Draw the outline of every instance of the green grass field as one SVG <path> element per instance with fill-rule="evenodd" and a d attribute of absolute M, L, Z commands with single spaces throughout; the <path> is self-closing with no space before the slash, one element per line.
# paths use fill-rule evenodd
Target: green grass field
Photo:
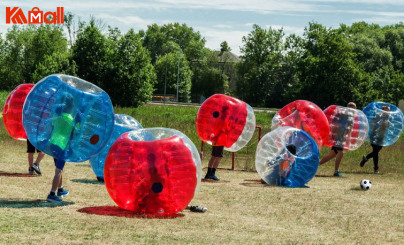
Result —
<path fill-rule="evenodd" d="M 80 163 L 67 163 L 64 172 L 64 187 L 70 191 L 62 205 L 55 205 L 44 201 L 50 189 L 54 168 L 52 158 L 47 155 L 41 165 L 43 176 L 27 177 L 26 143 L 10 139 L 1 121 L 0 126 L 0 244 L 136 244 L 140 243 L 155 244 L 212 244 L 216 243 L 233 244 L 402 244 L 404 239 L 404 142 L 403 137 L 394 145 L 383 149 L 380 154 L 380 170 L 382 174 L 374 175 L 371 161 L 366 164 L 364 168 L 359 167 L 360 158 L 372 148 L 366 143 L 356 151 L 346 153 L 340 167 L 345 178 L 332 178 L 333 162 L 321 166 L 316 176 L 308 184 L 308 188 L 288 188 L 272 187 L 258 183 L 259 176 L 256 172 L 219 170 L 217 174 L 221 181 L 217 183 L 204 182 L 191 204 L 206 206 L 209 210 L 205 213 L 194 213 L 184 210 L 178 217 L 170 219 L 144 218 L 115 209 L 116 205 L 109 196 L 104 185 L 97 182 L 88 162 Z M 200 144 L 195 131 L 195 119 L 197 108 L 147 105 L 139 108 L 116 108 L 115 113 L 123 113 L 131 115 L 141 122 L 144 127 L 169 127 L 182 131 L 192 139 L 199 149 Z M 253 140 L 243 152 L 236 154 L 236 168 L 253 169 L 256 143 L 258 139 L 255 135 Z M 263 134 L 269 131 L 272 114 L 260 111 L 257 115 L 257 125 L 263 126 Z M 360 189 L 359 182 L 364 178 L 372 180 L 372 189 L 366 192 Z M 225 155 L 221 167 L 231 167 L 230 155 Z M 7 94 L 0 92 L 0 105 L 2 106 Z M 206 146 L 204 155 L 209 155 L 210 148 Z M 326 154 L 330 149 L 324 148 L 321 153 Z M 205 156 L 203 166 L 207 165 Z"/>

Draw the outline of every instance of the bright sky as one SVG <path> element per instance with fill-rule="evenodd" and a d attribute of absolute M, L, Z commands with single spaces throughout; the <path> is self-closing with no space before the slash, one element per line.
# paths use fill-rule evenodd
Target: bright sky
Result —
<path fill-rule="evenodd" d="M 257 24 L 262 27 L 283 28 L 286 34 L 294 33 L 300 35 L 311 20 L 329 27 L 337 27 L 342 23 L 349 25 L 355 22 L 364 21 L 381 25 L 389 25 L 404 22 L 404 0 L 276 0 L 153 0 L 143 1 L 131 0 L 47 0 L 25 1 L 2 0 L 0 4 L 0 32 L 4 33 L 12 25 L 6 24 L 6 7 L 21 7 L 25 14 L 34 7 L 38 7 L 45 12 L 50 11 L 56 11 L 56 7 L 64 7 L 66 12 L 71 12 L 86 22 L 90 16 L 103 20 L 105 24 L 118 28 L 124 32 L 131 28 L 137 30 L 146 29 L 148 25 L 155 23 L 160 25 L 172 22 L 184 23 L 198 31 L 205 37 L 207 48 L 218 49 L 221 41 L 227 41 L 233 52 L 240 55 L 240 46 L 242 46 L 242 37 L 247 35 L 252 29 L 252 24 Z"/>

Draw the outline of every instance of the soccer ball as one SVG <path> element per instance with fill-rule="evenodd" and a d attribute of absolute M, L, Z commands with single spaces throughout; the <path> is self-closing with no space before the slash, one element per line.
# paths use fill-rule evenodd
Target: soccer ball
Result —
<path fill-rule="evenodd" d="M 366 179 L 363 179 L 360 183 L 361 188 L 366 191 L 370 189 L 372 184 L 370 183 L 372 182 Z"/>

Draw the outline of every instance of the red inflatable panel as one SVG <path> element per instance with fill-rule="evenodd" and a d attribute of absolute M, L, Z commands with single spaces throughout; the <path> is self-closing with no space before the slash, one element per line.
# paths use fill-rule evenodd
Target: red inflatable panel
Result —
<path fill-rule="evenodd" d="M 6 101 L 3 110 L 3 120 L 7 131 L 12 138 L 19 140 L 26 140 L 27 136 L 25 131 L 23 127 L 22 114 L 23 106 L 26 98 L 28 94 L 31 90 L 35 84 L 21 84 L 11 92 Z"/>
<path fill-rule="evenodd" d="M 111 197 L 116 203 L 121 208 L 139 213 L 158 215 L 171 215 L 183 210 L 192 200 L 197 183 L 197 170 L 190 151 L 183 142 L 181 138 L 176 136 L 160 140 L 148 141 L 133 141 L 128 136 L 129 132 L 120 136 L 112 146 L 108 153 L 104 169 L 105 185 Z"/>
<path fill-rule="evenodd" d="M 324 110 L 324 114 L 325 114 L 329 123 L 330 128 L 329 139 L 327 146 L 331 147 L 334 146 L 344 148 L 344 150 L 354 150 L 360 147 L 366 139 L 368 130 L 368 123 L 366 117 L 362 111 L 350 108 L 334 105 L 332 105 Z"/>
<path fill-rule="evenodd" d="M 196 128 L 200 139 L 205 142 L 214 146 L 224 146 L 229 149 L 238 139 L 242 133 L 246 124 L 247 116 L 247 104 L 244 102 L 236 98 L 221 94 L 215 94 L 207 99 L 201 106 L 196 117 Z"/>
<path fill-rule="evenodd" d="M 283 126 L 288 126 L 297 128 L 302 130 L 309 134 L 317 143 L 320 147 L 326 145 L 327 145 L 329 136 L 329 126 L 328 121 L 323 111 L 315 104 L 309 101 L 303 100 L 297 100 L 290 103 L 277 112 L 272 121 L 272 128 Z"/>

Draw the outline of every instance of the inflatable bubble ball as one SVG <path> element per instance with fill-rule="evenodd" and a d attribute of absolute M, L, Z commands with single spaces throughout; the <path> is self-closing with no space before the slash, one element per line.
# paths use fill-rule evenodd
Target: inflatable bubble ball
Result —
<path fill-rule="evenodd" d="M 296 128 L 285 126 L 287 127 L 280 127 L 266 134 L 260 141 L 257 147 L 255 162 L 256 169 L 262 180 L 271 185 L 287 187 L 302 187 L 314 177 L 319 165 L 319 150 L 314 140 L 305 132 Z"/>
<path fill-rule="evenodd" d="M 363 111 L 366 116 L 369 123 L 369 130 L 367 140 L 372 144 L 380 146 L 388 146 L 394 144 L 398 140 L 402 133 L 403 129 L 403 123 L 404 117 L 402 111 L 396 106 L 388 103 L 382 102 L 372 102 L 365 107 Z"/>
<path fill-rule="evenodd" d="M 104 176 L 105 184 L 109 194 L 118 206 L 124 209 L 139 213 L 154 215 L 171 215 L 181 211 L 189 204 L 197 190 L 201 180 L 202 171 L 202 167 L 198 151 L 190 139 L 182 133 L 174 129 L 162 128 L 147 128 L 145 129 L 139 129 L 122 134 L 111 147 L 108 153 L 104 169 Z"/>
<path fill-rule="evenodd" d="M 5 127 L 7 131 L 11 137 L 17 140 L 26 140 L 27 138 L 26 133 L 23 126 L 22 115 L 23 106 L 25 101 L 28 94 L 31 90 L 35 84 L 21 84 L 10 93 L 5 102 L 3 110 L 3 119 Z"/>
<path fill-rule="evenodd" d="M 358 148 L 363 144 L 366 139 L 368 132 L 369 128 L 368 121 L 365 114 L 361 111 L 356 109 L 340 106 L 332 105 L 327 108 L 324 111 L 325 114 L 329 123 L 330 129 L 328 145 L 326 146 L 333 147 L 337 147 L 342 148 L 345 150 L 354 150 Z"/>
<path fill-rule="evenodd" d="M 115 120 L 112 135 L 106 145 L 99 154 L 89 160 L 92 169 L 96 176 L 99 181 L 104 181 L 104 170 L 105 160 L 108 152 L 111 146 L 119 136 L 121 136 L 123 133 L 138 129 L 143 128 L 141 124 L 137 120 L 130 116 L 122 114 L 115 114 Z"/>
<path fill-rule="evenodd" d="M 227 151 L 235 152 L 244 147 L 251 139 L 255 129 L 255 116 L 252 107 L 240 100 L 223 94 L 215 94 L 207 99 L 201 106 L 197 114 L 196 121 L 196 127 L 199 138 L 203 141 L 214 146 L 224 146 Z"/>
<path fill-rule="evenodd" d="M 328 144 L 329 130 L 329 126 L 328 121 L 323 111 L 315 104 L 309 101 L 303 100 L 297 100 L 292 102 L 285 106 L 280 110 L 275 115 L 272 120 L 272 124 L 271 128 L 273 129 L 277 127 L 286 126 L 294 127 L 302 130 L 309 134 L 317 143 L 320 147 Z"/>
<path fill-rule="evenodd" d="M 100 88 L 86 81 L 76 77 L 58 74 L 48 76 L 40 81 L 33 87 L 26 100 L 23 109 L 23 125 L 28 138 L 35 147 L 45 153 L 59 159 L 72 162 L 80 162 L 85 161 L 98 154 L 107 143 L 112 133 L 114 121 L 114 116 L 112 103 L 108 95 Z"/>

